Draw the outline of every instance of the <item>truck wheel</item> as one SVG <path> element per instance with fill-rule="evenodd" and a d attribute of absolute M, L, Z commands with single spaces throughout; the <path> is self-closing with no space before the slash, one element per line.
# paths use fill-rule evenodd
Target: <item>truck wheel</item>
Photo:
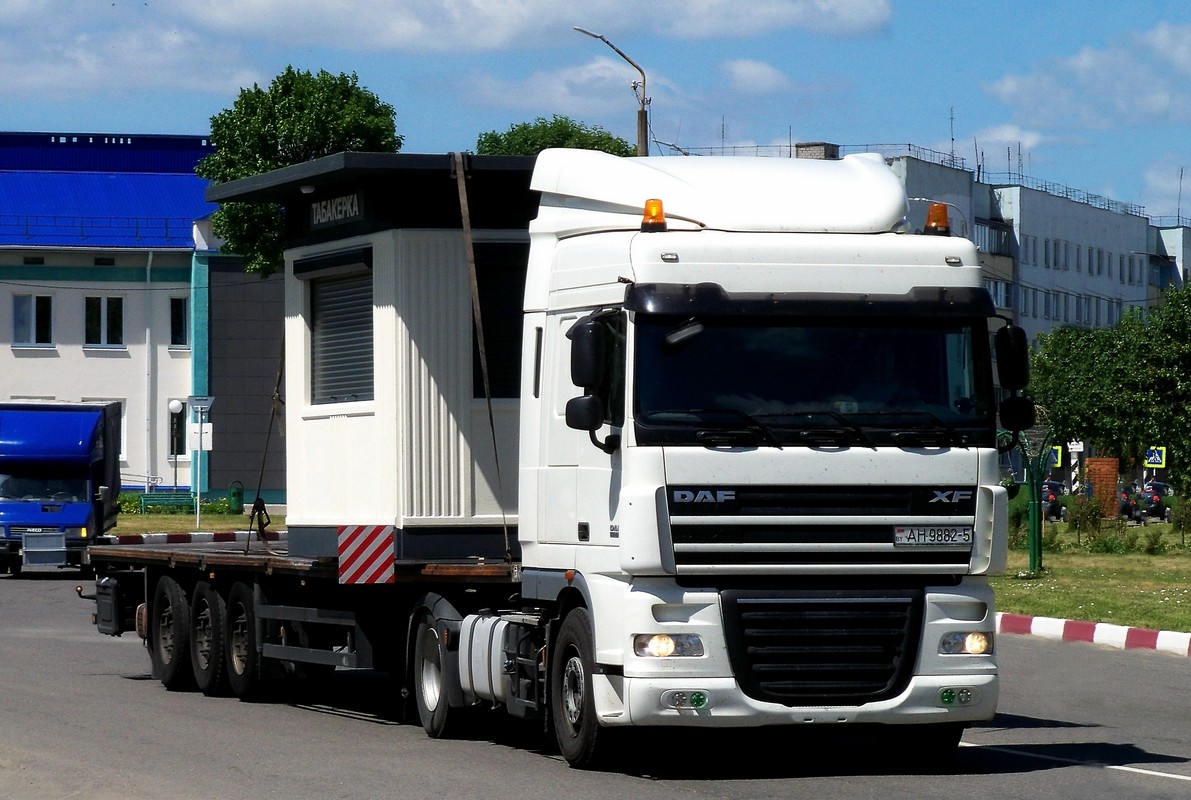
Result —
<path fill-rule="evenodd" d="M 263 680 L 259 656 L 257 652 L 256 627 L 253 592 L 251 588 L 242 582 L 236 582 L 228 595 L 225 618 L 225 637 L 228 680 L 232 693 L 241 700 L 250 700 L 258 694 Z"/>
<path fill-rule="evenodd" d="M 154 593 L 150 619 L 149 644 L 153 675 L 157 677 L 168 690 L 190 689 L 194 683 L 194 674 L 189 657 L 189 634 L 190 630 L 189 605 L 181 588 L 175 580 L 166 575 L 159 579 Z"/>
<path fill-rule="evenodd" d="M 553 727 L 560 751 L 569 764 L 578 768 L 590 768 L 598 765 L 600 756 L 607 748 L 608 733 L 600 728 L 595 712 L 592 680 L 594 672 L 594 644 L 589 612 L 583 608 L 576 608 L 565 617 L 556 640 L 551 661 L 550 684 L 550 707 Z"/>
<path fill-rule="evenodd" d="M 419 719 L 427 734 L 433 738 L 449 738 L 457 727 L 456 718 L 462 715 L 463 709 L 454 709 L 450 707 L 444 674 L 448 654 L 431 617 L 425 614 L 418 624 L 415 642 L 413 673 L 414 693 Z"/>
<path fill-rule="evenodd" d="M 225 629 L 226 605 L 219 593 L 207 582 L 199 582 L 195 588 L 190 609 L 191 632 L 190 643 L 190 659 L 197 687 L 206 695 L 218 695 L 224 690 L 226 677 L 225 652 Z"/>

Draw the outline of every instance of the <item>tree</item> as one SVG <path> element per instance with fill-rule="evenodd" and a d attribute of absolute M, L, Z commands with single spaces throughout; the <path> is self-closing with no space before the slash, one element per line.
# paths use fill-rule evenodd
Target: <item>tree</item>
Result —
<path fill-rule="evenodd" d="M 288 66 L 265 90 L 258 85 L 241 91 L 234 105 L 211 118 L 211 139 L 217 150 L 196 165 L 196 175 L 218 183 L 246 177 L 344 151 L 398 152 L 404 139 L 395 130 L 395 110 L 359 84 L 355 73 L 334 75 L 322 70 L 315 74 Z M 243 256 L 246 271 L 268 274 L 282 265 L 282 212 L 278 204 L 226 203 L 213 215 L 213 232 L 226 241 L 223 251 Z"/>
<path fill-rule="evenodd" d="M 1058 328 L 1041 336 L 1033 358 L 1029 394 L 1046 410 L 1055 441 L 1086 440 L 1095 443 L 1100 450 L 1127 463 L 1140 463 L 1149 447 L 1163 444 L 1167 449 L 1166 479 L 1183 495 L 1191 490 L 1191 377 L 1191 289 L 1167 290 L 1162 305 L 1150 310 L 1145 320 L 1136 312 L 1126 315 L 1117 327 L 1094 329 Z"/>
<path fill-rule="evenodd" d="M 503 133 L 492 131 L 480 134 L 477 141 L 477 155 L 536 155 L 544 149 L 555 147 L 567 147 L 602 151 L 619 156 L 632 156 L 636 154 L 636 147 L 597 126 L 589 126 L 564 116 L 554 115 L 550 121 L 538 116 L 533 123 L 517 123 Z"/>

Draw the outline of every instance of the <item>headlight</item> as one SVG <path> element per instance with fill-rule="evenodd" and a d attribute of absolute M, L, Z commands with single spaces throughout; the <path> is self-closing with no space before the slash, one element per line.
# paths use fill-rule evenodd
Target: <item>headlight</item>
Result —
<path fill-rule="evenodd" d="M 993 647 L 993 642 L 991 633 L 979 631 L 969 631 L 967 632 L 952 632 L 944 635 L 940 640 L 939 649 L 939 654 L 970 655 L 980 655 L 991 654 Z"/>
<path fill-rule="evenodd" d="M 675 657 L 700 657 L 704 655 L 704 648 L 700 637 L 696 634 L 636 634 L 634 638 L 634 654 L 640 657 L 654 657 L 658 658 Z"/>

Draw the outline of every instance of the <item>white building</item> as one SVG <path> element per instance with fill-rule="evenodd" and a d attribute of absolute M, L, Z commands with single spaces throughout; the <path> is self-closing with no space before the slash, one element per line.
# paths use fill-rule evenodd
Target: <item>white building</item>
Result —
<path fill-rule="evenodd" d="M 205 182 L 192 173 L 196 161 L 211 150 L 207 141 L 197 137 L 0 133 L 0 400 L 120 401 L 123 409 L 122 480 L 125 488 L 190 486 L 190 455 L 185 436 L 184 412 L 171 416 L 167 406 L 174 398 L 185 402 L 192 392 L 194 223 L 215 208 L 203 199 Z"/>

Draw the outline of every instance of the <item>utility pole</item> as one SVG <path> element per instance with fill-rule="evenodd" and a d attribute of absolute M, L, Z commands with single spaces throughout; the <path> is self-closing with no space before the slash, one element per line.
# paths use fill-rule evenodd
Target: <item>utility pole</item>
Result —
<path fill-rule="evenodd" d="M 649 155 L 646 86 L 646 76 L 643 69 L 604 36 L 579 27 L 574 26 L 574 30 L 603 42 L 607 45 L 623 59 L 638 71 L 640 75 L 640 100 L 637 115 L 637 156 L 645 156 Z"/>

